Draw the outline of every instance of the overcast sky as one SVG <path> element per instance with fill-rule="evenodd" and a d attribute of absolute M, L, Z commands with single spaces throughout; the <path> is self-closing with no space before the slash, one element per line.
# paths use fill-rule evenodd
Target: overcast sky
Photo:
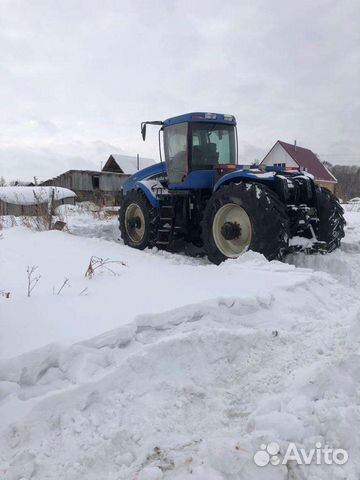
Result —
<path fill-rule="evenodd" d="M 111 152 L 157 157 L 156 130 L 149 129 L 147 143 L 141 141 L 139 125 L 142 120 L 159 120 L 191 111 L 211 111 L 234 114 L 238 121 L 240 159 L 249 161 L 262 158 L 278 138 L 313 149 L 322 159 L 337 163 L 360 164 L 360 0 L 170 0 L 0 0 L 0 174 L 8 178 L 50 177 L 70 168 L 99 168 Z"/>

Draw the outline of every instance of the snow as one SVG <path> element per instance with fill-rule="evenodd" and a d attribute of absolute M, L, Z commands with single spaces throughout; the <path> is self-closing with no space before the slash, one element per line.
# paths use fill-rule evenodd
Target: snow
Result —
<path fill-rule="evenodd" d="M 77 196 L 74 192 L 68 189 L 60 187 L 46 187 L 48 186 L 38 187 L 10 186 L 12 187 L 0 187 L 0 200 L 8 203 L 20 205 L 32 205 L 40 203 L 49 203 L 54 191 L 54 200 L 61 200 Z"/>
<path fill-rule="evenodd" d="M 350 212 L 348 211 L 355 212 L 360 212 L 360 198 L 355 198 L 351 200 L 348 203 L 344 204 L 343 205 L 345 211 Z"/>
<path fill-rule="evenodd" d="M 359 349 L 360 213 L 348 211 L 346 233 L 342 249 L 327 255 L 290 255 L 286 263 L 269 262 L 253 251 L 217 267 L 206 261 L 152 250 L 141 252 L 127 248 L 118 239 L 116 218 L 72 207 L 67 209 L 68 232 L 33 232 L 22 227 L 3 229 L 0 254 L 0 288 L 11 292 L 10 299 L 0 296 L 0 417 L 0 477 L 9 480 L 79 479 L 100 480 L 203 480 L 358 479 L 360 474 L 358 433 L 360 422 L 357 381 L 360 375 Z M 343 465 L 288 465 L 257 467 L 252 457 L 262 444 L 272 441 L 280 444 L 281 456 L 290 441 L 310 450 L 318 442 L 349 451 L 349 461 Z M 91 255 L 125 262 L 110 264 L 113 272 L 103 269 L 90 279 L 84 277 Z M 26 265 L 37 265 L 41 278 L 30 298 L 26 297 Z M 66 276 L 71 286 L 56 294 Z"/>
<path fill-rule="evenodd" d="M 276 288 L 282 289 L 298 283 L 309 281 L 310 273 L 280 263 L 270 266 L 260 255 L 249 252 L 238 261 L 224 263 L 219 268 L 204 261 L 155 251 L 141 252 L 128 248 L 121 244 L 94 238 L 85 238 L 55 231 L 35 233 L 22 227 L 4 230 L 1 244 L 0 261 L 2 268 L 2 287 L 11 292 L 14 301 L 1 304 L 3 314 L 1 322 L 0 357 L 19 355 L 27 349 L 33 349 L 50 342 L 74 342 L 99 334 L 107 330 L 133 321 L 138 314 L 155 313 L 224 296 L 244 298 L 254 301 L 267 301 L 272 290 Z M 115 275 L 107 271 L 91 280 L 84 276 L 92 256 L 125 262 L 126 266 L 115 264 Z M 25 296 L 27 279 L 26 266 L 36 265 L 38 274 L 42 276 L 30 299 Z M 53 290 L 58 290 L 65 278 L 69 278 L 71 287 L 60 295 L 53 295 Z M 104 222 L 114 228 L 113 222 L 109 220 Z M 79 293 L 88 288 L 86 297 Z M 119 235 L 116 228 L 114 236 Z"/>
<path fill-rule="evenodd" d="M 113 154 L 112 156 L 120 167 L 124 174 L 128 174 L 132 175 L 138 171 L 137 164 L 137 157 L 118 154 Z M 140 157 L 139 162 L 139 170 L 155 164 L 155 160 L 148 158 Z"/>

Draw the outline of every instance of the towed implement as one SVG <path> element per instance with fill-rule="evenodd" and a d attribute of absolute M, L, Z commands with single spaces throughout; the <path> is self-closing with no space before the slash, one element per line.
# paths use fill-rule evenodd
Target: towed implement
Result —
<path fill-rule="evenodd" d="M 205 254 L 213 263 L 218 264 L 229 258 L 236 258 L 248 249 L 262 253 L 269 260 L 280 259 L 287 253 L 300 251 L 328 253 L 339 247 L 343 236 L 345 222 L 342 208 L 333 194 L 315 183 L 313 177 L 305 171 L 276 168 L 261 169 L 237 164 L 237 140 L 236 119 L 231 115 L 196 112 L 175 117 L 162 121 L 144 122 L 141 126 L 142 136 L 145 141 L 147 125 L 159 125 L 160 162 L 135 173 L 122 186 L 119 220 L 121 235 L 125 244 L 138 249 L 153 247 L 170 250 L 185 248 L 190 254 Z"/>

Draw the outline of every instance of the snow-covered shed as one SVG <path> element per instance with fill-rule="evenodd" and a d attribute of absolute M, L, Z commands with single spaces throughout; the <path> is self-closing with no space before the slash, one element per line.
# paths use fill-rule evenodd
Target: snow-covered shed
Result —
<path fill-rule="evenodd" d="M 131 175 L 144 168 L 155 164 L 156 162 L 152 159 L 138 156 L 131 156 L 119 154 L 111 154 L 109 157 L 102 170 L 104 172 L 113 172 Z"/>
<path fill-rule="evenodd" d="M 327 188 L 334 193 L 337 180 L 335 177 L 320 160 L 315 153 L 309 149 L 297 146 L 296 143 L 291 144 L 278 140 L 264 158 L 260 164 L 266 166 L 291 167 L 300 167 L 313 175 L 317 183 Z"/>
<path fill-rule="evenodd" d="M 77 196 L 77 201 L 92 201 L 96 203 L 110 205 L 118 205 L 118 198 L 121 186 L 129 176 L 118 172 L 109 172 L 90 170 L 74 170 L 72 169 L 42 183 L 42 185 L 49 185 L 67 188 L 73 190 Z"/>
<path fill-rule="evenodd" d="M 71 190 L 64 188 L 44 186 L 38 186 L 34 187 L 28 186 L 12 186 L 10 187 L 0 187 L 0 215 L 29 216 L 34 216 L 39 215 L 39 210 L 42 209 L 47 210 L 49 204 L 52 203 L 53 208 L 63 204 L 74 204 L 76 194 Z"/>

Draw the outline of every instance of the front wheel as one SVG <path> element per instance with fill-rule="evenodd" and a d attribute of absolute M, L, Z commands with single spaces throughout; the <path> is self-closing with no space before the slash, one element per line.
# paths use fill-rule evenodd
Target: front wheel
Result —
<path fill-rule="evenodd" d="M 134 248 L 141 250 L 155 245 L 156 233 L 156 222 L 157 216 L 155 211 L 150 204 L 144 194 L 140 191 L 131 191 L 125 196 L 121 205 L 119 217 L 119 226 L 122 238 L 125 244 Z"/>
<path fill-rule="evenodd" d="M 233 183 L 222 187 L 212 195 L 205 209 L 202 224 L 202 237 L 206 253 L 211 262 L 218 264 L 229 258 L 236 258 L 248 249 L 261 253 L 270 260 L 282 258 L 288 244 L 289 232 L 289 222 L 285 206 L 279 199 L 276 194 L 266 187 L 260 184 Z"/>

